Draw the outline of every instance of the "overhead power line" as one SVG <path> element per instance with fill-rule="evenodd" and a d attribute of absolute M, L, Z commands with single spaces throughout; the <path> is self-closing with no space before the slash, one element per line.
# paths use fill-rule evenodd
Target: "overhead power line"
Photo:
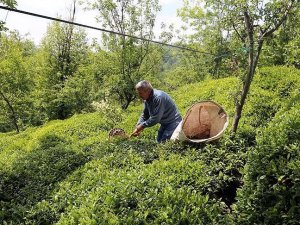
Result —
<path fill-rule="evenodd" d="M 54 21 L 56 21 L 73 25 L 90 29 L 96 30 L 113 34 L 132 38 L 144 41 L 152 42 L 153 43 L 171 47 L 180 49 L 199 53 L 209 55 L 214 55 L 214 54 L 206 52 L 199 51 L 195 49 L 190 48 L 166 43 L 145 38 L 127 34 L 125 34 L 118 32 L 101 28 L 96 27 L 79 23 L 74 22 L 57 18 L 43 15 L 17 9 L 4 6 L 0 5 L 0 9 L 2 9 L 19 13 L 36 17 L 38 17 Z"/>

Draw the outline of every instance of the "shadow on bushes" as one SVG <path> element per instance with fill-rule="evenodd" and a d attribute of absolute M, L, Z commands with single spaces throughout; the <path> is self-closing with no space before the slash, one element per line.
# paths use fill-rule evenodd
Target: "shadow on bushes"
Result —
<path fill-rule="evenodd" d="M 87 157 L 64 140 L 56 135 L 45 135 L 40 141 L 40 146 L 16 162 L 13 166 L 13 171 L 9 174 L 2 174 L 2 180 L 0 188 L 0 207 L 3 209 L 0 215 L 0 220 L 10 222 L 14 224 L 18 224 L 22 222 L 26 216 L 28 210 L 38 202 L 46 198 L 55 187 L 57 183 L 64 179 L 69 174 L 88 161 Z"/>

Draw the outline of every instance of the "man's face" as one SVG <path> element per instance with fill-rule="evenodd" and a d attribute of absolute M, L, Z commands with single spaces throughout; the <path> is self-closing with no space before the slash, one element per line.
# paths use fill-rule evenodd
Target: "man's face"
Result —
<path fill-rule="evenodd" d="M 137 91 L 138 95 L 141 99 L 146 100 L 149 98 L 150 92 L 149 90 L 139 89 L 135 90 Z"/>

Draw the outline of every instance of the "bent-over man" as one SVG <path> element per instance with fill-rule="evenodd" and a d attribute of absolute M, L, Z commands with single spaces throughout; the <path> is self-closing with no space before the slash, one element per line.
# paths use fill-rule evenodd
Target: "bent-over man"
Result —
<path fill-rule="evenodd" d="M 146 127 L 150 127 L 156 125 L 157 123 L 161 124 L 160 129 L 159 127 L 157 138 L 157 142 L 163 142 L 171 138 L 174 131 L 182 119 L 177 107 L 171 97 L 166 93 L 160 90 L 153 89 L 151 84 L 147 81 L 143 80 L 138 83 L 135 87 L 138 94 L 140 98 L 144 99 L 144 109 L 142 114 L 137 123 L 136 128 L 132 134 L 134 136 L 138 136 Z"/>

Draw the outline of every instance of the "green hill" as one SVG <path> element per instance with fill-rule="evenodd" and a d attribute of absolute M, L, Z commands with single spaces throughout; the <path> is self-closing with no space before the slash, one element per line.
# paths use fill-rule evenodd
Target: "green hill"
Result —
<path fill-rule="evenodd" d="M 0 135 L 0 220 L 4 224 L 296 224 L 300 219 L 300 117 L 300 70 L 283 67 L 271 67 L 260 69 L 253 83 L 243 114 L 238 134 L 234 137 L 230 136 L 229 128 L 223 138 L 216 143 L 204 145 L 194 145 L 169 143 L 159 144 L 155 143 L 156 128 L 147 129 L 140 138 L 108 142 L 107 137 L 108 131 L 113 127 L 123 127 L 129 134 L 132 130 L 142 109 L 140 103 L 123 112 L 105 106 L 101 112 L 77 115 L 65 121 L 52 121 L 40 127 L 30 128 L 19 134 L 9 133 Z M 183 113 L 196 101 L 210 99 L 220 103 L 231 117 L 231 123 L 234 115 L 234 96 L 239 87 L 237 78 L 226 78 L 217 80 L 210 80 L 182 87 L 170 93 Z"/>

